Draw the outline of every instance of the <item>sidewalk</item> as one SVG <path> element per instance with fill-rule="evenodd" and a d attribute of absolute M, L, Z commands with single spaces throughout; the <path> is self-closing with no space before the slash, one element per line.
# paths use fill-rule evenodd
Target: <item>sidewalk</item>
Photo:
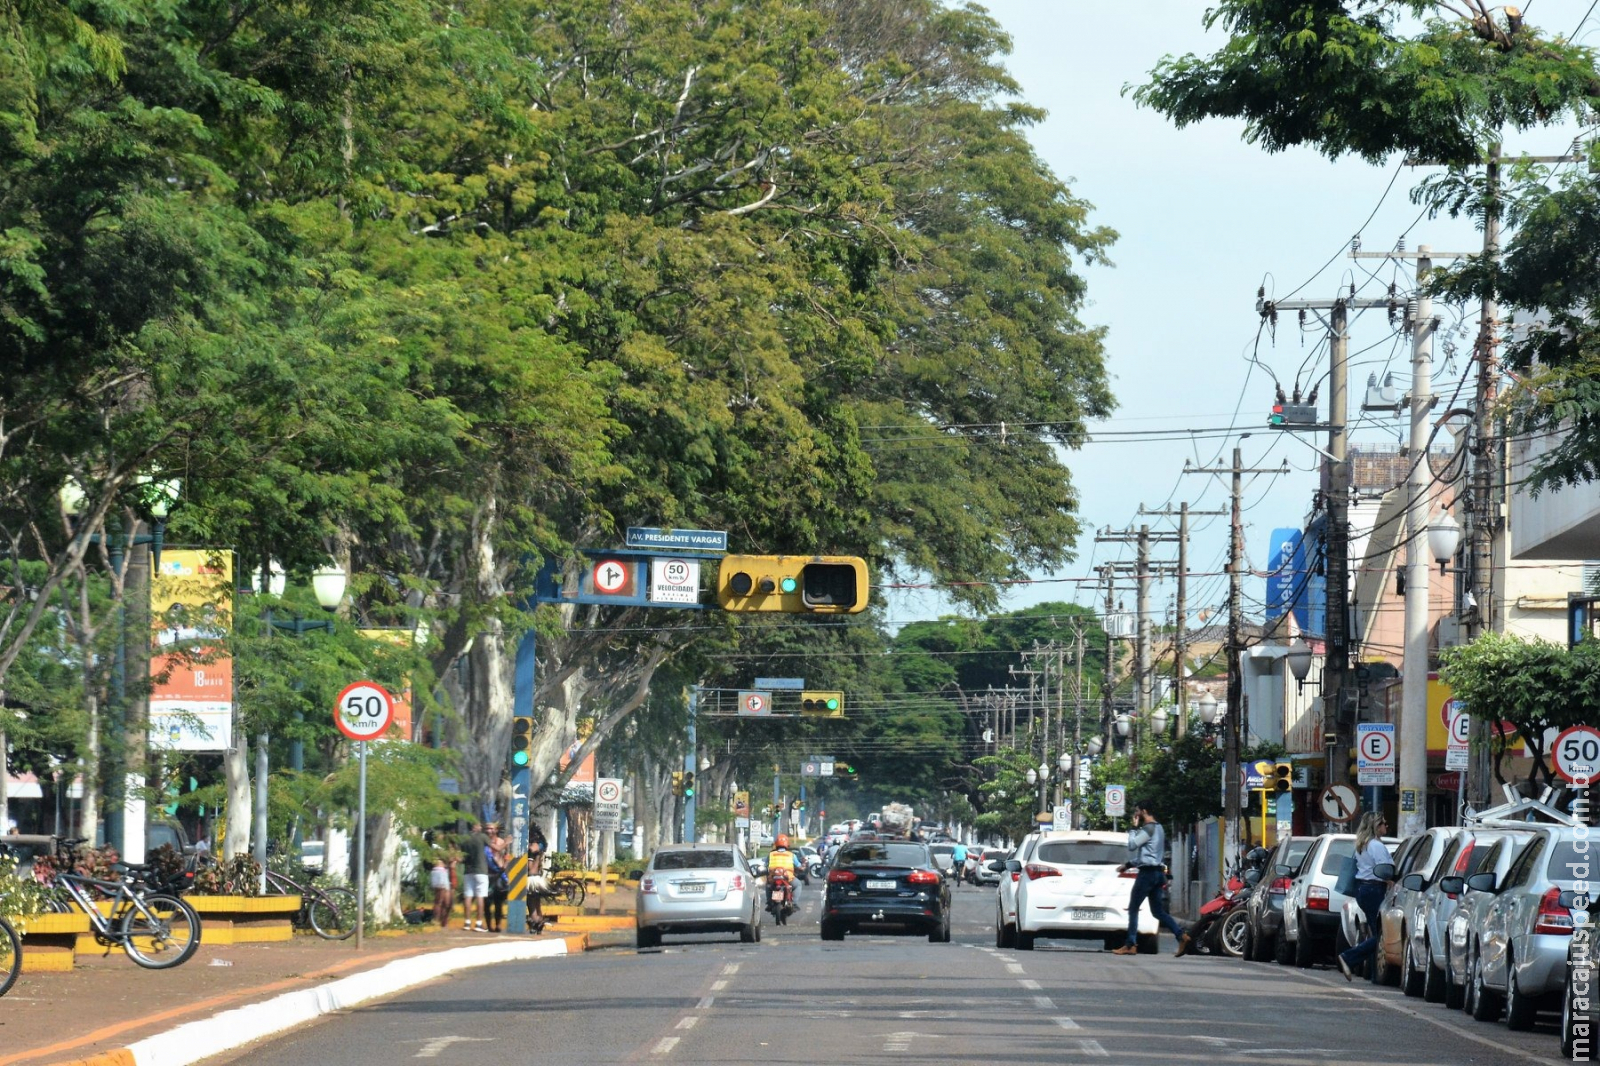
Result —
<path fill-rule="evenodd" d="M 82 1062 L 96 1066 L 146 1066 L 195 1061 L 324 1013 L 419 984 L 451 970 L 518 959 L 581 952 L 589 946 L 586 934 L 560 936 L 558 923 L 538 937 L 430 929 L 369 938 L 358 955 L 353 939 L 339 943 L 302 935 L 287 943 L 200 947 L 188 962 L 170 971 L 141 970 L 118 948 L 108 955 L 80 955 L 71 973 L 24 974 L 0 1003 L 0 1066 L 43 1066 Z M 369 976 L 342 987 L 339 980 L 359 972 Z M 214 1025 L 204 1023 L 220 1012 L 232 1012 Z M 369 974 L 384 968 L 381 981 Z"/>

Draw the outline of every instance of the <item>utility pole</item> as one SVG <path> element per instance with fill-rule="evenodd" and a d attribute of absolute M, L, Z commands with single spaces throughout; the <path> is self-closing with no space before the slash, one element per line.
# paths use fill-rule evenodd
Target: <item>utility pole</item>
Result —
<path fill-rule="evenodd" d="M 1234 445 L 1232 466 L 1223 468 L 1195 468 L 1186 463 L 1184 473 L 1227 474 L 1231 476 L 1230 517 L 1231 528 L 1228 570 L 1230 584 L 1227 653 L 1227 723 L 1224 741 L 1224 795 L 1225 817 L 1223 856 L 1224 876 L 1229 863 L 1238 861 L 1241 846 L 1242 786 L 1240 767 L 1241 734 L 1244 714 L 1240 657 L 1243 647 L 1243 622 L 1242 591 L 1244 559 L 1242 514 L 1243 474 L 1288 474 L 1288 463 L 1276 468 L 1244 468 L 1241 445 Z"/>
<path fill-rule="evenodd" d="M 1182 502 L 1176 513 L 1179 517 L 1176 610 L 1174 644 L 1174 672 L 1176 719 L 1176 735 L 1181 740 L 1187 733 L 1187 705 L 1185 683 L 1187 672 L 1187 570 L 1188 521 L 1191 516 L 1227 516 L 1229 510 L 1191 511 L 1189 502 Z M 1169 506 L 1160 511 L 1148 510 L 1141 505 L 1139 515 L 1155 515 L 1170 516 L 1175 513 Z"/>
<path fill-rule="evenodd" d="M 1401 713 L 1398 728 L 1399 835 L 1408 838 L 1426 830 L 1427 724 L 1427 685 L 1429 661 L 1430 581 L 1429 550 L 1425 534 L 1430 512 L 1426 492 L 1433 475 L 1429 458 L 1430 417 L 1434 401 L 1431 384 L 1432 340 L 1435 325 L 1426 280 L 1432 264 L 1428 245 L 1418 247 L 1416 264 L 1417 296 L 1415 316 L 1412 321 L 1413 347 L 1409 447 L 1411 455 L 1407 482 L 1405 625 Z"/>
<path fill-rule="evenodd" d="M 1116 534 L 1106 530 L 1096 535 L 1096 543 L 1134 543 L 1137 547 L 1137 561 L 1132 568 L 1137 580 L 1135 673 L 1136 679 L 1136 711 L 1141 717 L 1151 709 L 1153 682 L 1149 601 L 1151 576 L 1162 576 L 1171 570 L 1169 564 L 1158 564 L 1153 568 L 1150 559 L 1150 545 L 1158 543 L 1173 543 L 1179 539 L 1177 534 L 1166 532 L 1152 533 L 1148 525 L 1141 525 L 1136 532 L 1130 529 Z M 1128 570 L 1128 564 L 1107 564 L 1115 570 Z"/>
<path fill-rule="evenodd" d="M 1104 611 L 1104 630 L 1106 634 L 1106 652 L 1102 690 L 1101 727 L 1105 752 L 1108 757 L 1114 752 L 1113 741 L 1115 666 L 1115 638 L 1111 631 L 1111 621 L 1114 608 L 1114 568 L 1108 563 L 1102 569 L 1106 587 Z"/>

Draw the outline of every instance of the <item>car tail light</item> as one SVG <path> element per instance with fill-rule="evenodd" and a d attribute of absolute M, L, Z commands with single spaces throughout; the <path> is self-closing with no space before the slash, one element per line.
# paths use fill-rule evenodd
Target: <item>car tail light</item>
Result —
<path fill-rule="evenodd" d="M 1544 934 L 1567 935 L 1573 933 L 1573 919 L 1569 908 L 1559 905 L 1561 890 L 1557 888 L 1551 888 L 1542 896 L 1533 929 L 1533 934 Z"/>
<path fill-rule="evenodd" d="M 936 884 L 940 882 L 942 878 L 940 874 L 934 871 L 922 870 L 915 870 L 907 876 L 907 882 L 914 884 Z"/>
<path fill-rule="evenodd" d="M 826 878 L 829 883 L 847 883 L 856 881 L 857 877 L 854 872 L 847 870 L 839 870 L 835 869 L 828 872 Z"/>
<path fill-rule="evenodd" d="M 645 877 L 640 883 L 639 888 L 641 893 L 652 894 L 655 892 L 655 888 L 654 879 L 650 877 Z"/>
<path fill-rule="evenodd" d="M 1013 871 L 1009 874 L 1014 885 L 1020 881 L 1020 871 Z"/>
<path fill-rule="evenodd" d="M 1061 875 L 1060 871 L 1051 866 L 1040 864 L 1030 863 L 1025 866 L 1025 871 L 1030 880 L 1034 880 Z"/>
<path fill-rule="evenodd" d="M 1288 890 L 1291 884 L 1291 879 L 1287 877 L 1277 877 L 1269 885 L 1268 892 L 1272 894 L 1285 894 Z"/>
<path fill-rule="evenodd" d="M 734 874 L 731 879 L 730 886 L 730 891 L 742 891 L 745 887 L 745 883 L 742 874 Z"/>
<path fill-rule="evenodd" d="M 1312 885 L 1307 888 L 1306 909 L 1311 910 L 1320 910 L 1325 911 L 1329 910 L 1330 896 L 1329 890 L 1322 886 Z"/>

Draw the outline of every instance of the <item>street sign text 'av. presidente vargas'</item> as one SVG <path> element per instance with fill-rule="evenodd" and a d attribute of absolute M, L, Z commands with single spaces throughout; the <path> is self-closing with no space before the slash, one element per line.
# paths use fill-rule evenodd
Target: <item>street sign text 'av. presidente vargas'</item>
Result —
<path fill-rule="evenodd" d="M 653 527 L 627 527 L 625 541 L 627 547 L 637 549 L 684 551 L 727 552 L 727 531 L 680 529 L 665 530 Z"/>

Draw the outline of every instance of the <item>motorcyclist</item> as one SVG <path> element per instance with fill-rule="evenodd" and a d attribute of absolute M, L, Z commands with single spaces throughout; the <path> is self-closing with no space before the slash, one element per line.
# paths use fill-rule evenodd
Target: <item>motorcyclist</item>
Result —
<path fill-rule="evenodd" d="M 797 891 L 795 872 L 796 858 L 789 849 L 790 840 L 786 834 L 778 834 L 774 842 L 774 846 L 768 857 L 768 878 L 774 884 L 785 884 L 791 903 L 796 899 Z"/>

